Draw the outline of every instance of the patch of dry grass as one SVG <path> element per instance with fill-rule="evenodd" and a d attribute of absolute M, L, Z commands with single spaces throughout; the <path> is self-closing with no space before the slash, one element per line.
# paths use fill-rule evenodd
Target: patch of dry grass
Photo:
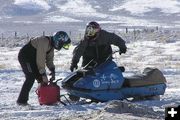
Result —
<path fill-rule="evenodd" d="M 5 69 L 6 68 L 6 64 L 0 64 L 0 69 Z"/>

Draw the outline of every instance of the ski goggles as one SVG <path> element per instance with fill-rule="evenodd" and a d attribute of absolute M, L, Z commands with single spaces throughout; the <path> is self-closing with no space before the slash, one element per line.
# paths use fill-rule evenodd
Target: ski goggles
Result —
<path fill-rule="evenodd" d="M 71 44 L 69 43 L 65 43 L 63 46 L 64 49 L 68 50 Z"/>

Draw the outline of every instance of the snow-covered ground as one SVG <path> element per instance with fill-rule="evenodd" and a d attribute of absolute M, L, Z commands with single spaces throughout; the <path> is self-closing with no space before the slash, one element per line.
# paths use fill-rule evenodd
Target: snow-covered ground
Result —
<path fill-rule="evenodd" d="M 113 120 L 136 119 L 140 120 L 155 119 L 164 119 L 164 111 L 166 106 L 176 106 L 180 104 L 180 37 L 180 32 L 178 31 L 180 27 L 180 7 L 179 9 L 180 0 L 113 0 L 0 0 L 0 35 L 1 33 L 0 42 L 0 113 L 0 120 L 11 120 L 15 119 L 19 120 L 30 119 L 46 120 L 63 119 L 73 119 L 77 120 L 81 119 L 106 120 L 112 119 Z M 114 55 L 114 61 L 119 65 L 125 66 L 127 75 L 136 74 L 142 72 L 145 67 L 156 67 L 162 71 L 167 80 L 167 88 L 165 93 L 160 100 L 132 102 L 130 103 L 126 101 L 112 101 L 104 103 L 94 103 L 82 105 L 75 103 L 71 106 L 63 106 L 61 103 L 53 106 L 40 106 L 35 92 L 37 88 L 37 83 L 35 83 L 30 93 L 29 106 L 24 107 L 16 105 L 16 100 L 24 80 L 24 75 L 21 70 L 17 57 L 18 52 L 22 45 L 25 44 L 27 35 L 30 36 L 41 35 L 44 30 L 47 36 L 58 30 L 64 30 L 71 34 L 73 42 L 79 40 L 79 35 L 83 33 L 86 23 L 93 20 L 98 21 L 103 29 L 115 32 L 127 41 L 128 50 L 127 53 L 120 56 L 117 54 Z M 71 46 L 70 50 L 67 51 L 63 50 L 55 53 L 56 74 L 57 78 L 63 78 L 69 74 L 70 74 L 69 68 L 73 49 L 76 46 Z M 133 29 L 139 29 L 140 31 L 125 33 L 125 27 Z M 17 33 L 17 39 L 13 38 L 15 30 Z M 145 30 L 148 26 L 154 29 Z M 65 91 L 61 90 L 63 94 Z"/>
<path fill-rule="evenodd" d="M 64 106 L 61 104 L 59 104 L 52 106 L 39 105 L 37 96 L 35 92 L 37 88 L 37 83 L 35 83 L 30 93 L 29 102 L 30 106 L 23 107 L 16 105 L 16 100 L 17 98 L 24 80 L 24 76 L 22 72 L 19 64 L 17 60 L 17 55 L 20 47 L 1 47 L 0 50 L 0 104 L 0 119 L 5 120 L 9 120 L 16 119 L 20 120 L 27 119 L 36 119 L 40 120 L 45 119 L 49 120 L 60 119 L 75 119 L 79 120 L 88 119 L 92 119 L 96 120 L 103 119 L 107 120 L 111 119 L 115 120 L 132 119 L 144 120 L 151 119 L 164 119 L 164 115 L 165 107 L 170 106 L 176 106 L 180 104 L 180 56 L 179 58 L 180 35 L 178 31 L 158 31 L 154 32 L 139 32 L 135 39 L 134 32 L 126 34 L 124 33 L 119 34 L 127 41 L 127 45 L 128 49 L 127 53 L 120 56 L 117 54 L 114 55 L 114 61 L 119 65 L 125 66 L 126 70 L 125 74 L 133 74 L 140 73 L 146 67 L 156 67 L 162 71 L 165 76 L 167 80 L 167 88 L 165 94 L 161 97 L 160 101 L 156 100 L 148 101 L 150 100 L 144 101 L 132 102 L 130 103 L 125 100 L 123 101 L 113 101 L 102 103 L 94 103 L 82 105 L 75 103 L 70 106 Z M 57 69 L 56 78 L 63 78 L 70 73 L 69 68 L 72 55 L 72 51 L 75 46 L 71 46 L 68 51 L 64 50 L 58 51 L 55 52 L 55 64 Z M 116 46 L 112 48 L 117 49 Z M 62 93 L 66 92 L 62 90 Z"/>

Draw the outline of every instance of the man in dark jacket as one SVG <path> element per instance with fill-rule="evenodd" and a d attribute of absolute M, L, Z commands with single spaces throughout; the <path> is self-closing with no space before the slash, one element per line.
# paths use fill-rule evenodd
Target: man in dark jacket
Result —
<path fill-rule="evenodd" d="M 18 59 L 25 75 L 26 80 L 25 80 L 23 85 L 21 89 L 21 91 L 17 100 L 17 104 L 22 105 L 27 105 L 27 102 L 29 97 L 29 93 L 35 81 L 35 78 L 42 86 L 42 84 L 46 84 L 48 83 L 48 79 L 46 73 L 45 66 L 47 66 L 51 72 L 51 74 L 52 76 L 50 80 L 53 81 L 55 78 L 55 67 L 53 62 L 54 58 L 54 49 L 60 50 L 62 47 L 66 49 L 67 45 L 68 47 L 71 41 L 69 37 L 66 32 L 62 31 L 58 31 L 52 36 L 44 36 L 33 38 L 31 38 L 29 43 L 24 46 L 23 47 L 20 51 L 18 55 Z"/>
<path fill-rule="evenodd" d="M 113 33 L 111 33 L 101 29 L 99 24 L 98 23 L 93 21 L 87 24 L 85 33 L 84 38 L 85 39 L 81 40 L 79 45 L 75 48 L 73 52 L 73 56 L 70 68 L 71 72 L 72 71 L 75 69 L 77 69 L 77 63 L 78 63 L 81 56 L 83 57 L 82 65 L 83 67 L 87 65 L 88 63 L 88 66 L 92 66 L 96 63 L 89 61 L 96 61 L 97 65 L 100 64 L 106 60 L 112 53 L 112 51 L 111 44 L 119 47 L 119 53 L 126 53 L 127 46 L 126 48 L 125 42 L 122 38 Z M 112 59 L 112 57 L 109 58 Z"/>

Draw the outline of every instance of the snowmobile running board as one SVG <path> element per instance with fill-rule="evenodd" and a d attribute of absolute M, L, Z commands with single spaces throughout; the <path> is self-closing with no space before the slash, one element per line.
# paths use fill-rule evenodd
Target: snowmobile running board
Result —
<path fill-rule="evenodd" d="M 64 97 L 65 98 L 65 101 L 61 101 L 61 100 L 59 102 L 65 106 L 68 106 L 68 105 L 84 105 L 84 104 L 91 104 L 92 103 L 95 102 L 95 101 L 83 101 L 83 100 L 82 101 L 76 101 L 76 103 L 73 104 L 73 103 L 70 102 L 70 100 L 65 96 L 69 94 L 63 94 L 63 95 L 60 95 L 60 98 Z M 96 102 L 98 102 L 96 101 Z"/>

